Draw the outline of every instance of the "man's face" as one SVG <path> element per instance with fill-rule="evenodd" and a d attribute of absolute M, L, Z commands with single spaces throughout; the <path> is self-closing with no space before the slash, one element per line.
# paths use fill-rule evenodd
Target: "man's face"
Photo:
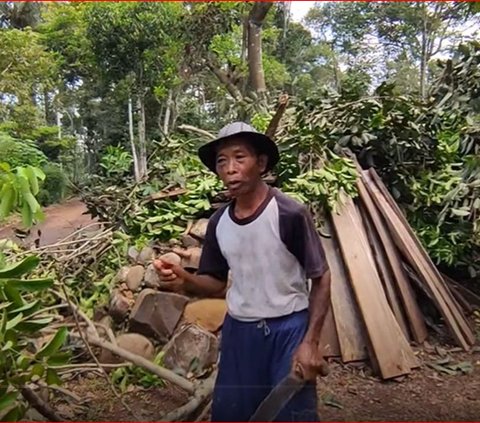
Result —
<path fill-rule="evenodd" d="M 267 163 L 267 158 L 264 154 L 259 156 L 248 142 L 242 139 L 232 139 L 220 145 L 217 152 L 216 163 L 216 170 L 232 197 L 237 197 L 240 195 L 244 195 L 254 190 L 261 179 L 262 175 L 265 171 Z"/>

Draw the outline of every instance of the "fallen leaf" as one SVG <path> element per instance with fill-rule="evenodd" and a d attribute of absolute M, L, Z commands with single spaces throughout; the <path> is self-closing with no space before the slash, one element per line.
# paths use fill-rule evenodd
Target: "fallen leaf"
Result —
<path fill-rule="evenodd" d="M 340 409 L 342 409 L 344 408 L 342 404 L 337 400 L 334 397 L 331 393 L 327 393 L 322 396 L 322 401 L 324 405 L 329 406 Z"/>

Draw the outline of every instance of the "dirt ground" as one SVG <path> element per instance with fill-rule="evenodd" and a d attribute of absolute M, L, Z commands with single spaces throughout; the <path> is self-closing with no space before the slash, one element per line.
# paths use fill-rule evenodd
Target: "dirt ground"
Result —
<path fill-rule="evenodd" d="M 372 376 L 370 368 L 364 364 L 352 365 L 345 365 L 335 362 L 331 362 L 331 373 L 318 383 L 319 412 L 322 421 L 478 421 L 480 417 L 480 352 L 477 348 L 473 352 L 463 353 L 446 351 L 427 353 L 423 350 L 417 353 L 422 366 L 408 376 L 398 380 L 384 382 Z M 90 378 L 84 376 L 68 383 L 65 387 L 79 396 L 82 400 L 81 404 L 75 404 L 60 394 L 54 406 L 62 416 L 71 421 L 135 421 L 108 388 L 104 380 L 97 376 Z M 165 413 L 186 402 L 187 396 L 179 389 L 169 385 L 164 388 L 144 389 L 133 386 L 124 396 L 125 401 L 131 406 L 143 421 L 157 421 Z M 460 371 L 455 375 L 449 375 L 431 368 L 428 364 L 446 361 L 446 357 L 450 359 L 450 364 L 466 363 L 472 365 L 472 373 L 464 374 Z"/>
<path fill-rule="evenodd" d="M 94 221 L 87 212 L 86 206 L 77 197 L 66 201 L 60 204 L 57 204 L 44 208 L 45 220 L 31 228 L 30 235 L 22 239 L 18 238 L 15 234 L 15 228 L 21 228 L 20 219 L 16 216 L 11 219 L 8 224 L 0 228 L 0 239 L 9 239 L 23 245 L 27 246 L 32 245 L 35 239 L 40 238 L 40 241 L 39 246 L 45 246 L 57 242 L 77 230 L 88 225 Z M 41 231 L 40 237 L 37 232 Z"/>

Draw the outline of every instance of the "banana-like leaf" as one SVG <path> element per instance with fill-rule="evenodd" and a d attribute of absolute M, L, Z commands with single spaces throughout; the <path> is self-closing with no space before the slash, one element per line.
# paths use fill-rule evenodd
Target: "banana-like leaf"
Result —
<path fill-rule="evenodd" d="M 1 197 L 0 206 L 0 220 L 1 220 L 8 216 L 11 211 L 13 210 L 14 206 L 15 194 L 15 190 L 12 184 L 8 183 L 5 183 L 0 193 L 0 199 Z"/>
<path fill-rule="evenodd" d="M 23 225 L 27 227 L 31 227 L 33 222 L 33 214 L 31 209 L 26 201 L 24 201 L 22 208 L 21 214 L 22 216 L 22 221 Z"/>
<path fill-rule="evenodd" d="M 39 263 L 40 259 L 36 256 L 29 256 L 19 262 L 15 263 L 0 270 L 0 279 L 13 278 L 18 278 L 34 269 Z"/>

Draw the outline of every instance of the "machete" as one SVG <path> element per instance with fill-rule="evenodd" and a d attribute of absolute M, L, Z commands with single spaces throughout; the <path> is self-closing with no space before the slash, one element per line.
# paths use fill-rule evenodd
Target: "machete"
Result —
<path fill-rule="evenodd" d="M 305 380 L 292 373 L 287 376 L 278 384 L 277 384 L 261 403 L 249 421 L 252 422 L 269 422 L 273 421 L 281 410 L 292 398 L 296 393 L 300 391 L 305 384 Z"/>
<path fill-rule="evenodd" d="M 292 399 L 294 395 L 302 389 L 306 383 L 302 376 L 303 372 L 300 366 L 297 366 L 295 370 L 285 377 L 280 383 L 276 385 L 263 401 L 262 401 L 249 421 L 252 422 L 270 422 L 275 419 L 286 404 Z M 319 375 L 326 376 L 329 374 L 329 367 L 326 361 L 322 360 L 319 370 Z"/>

